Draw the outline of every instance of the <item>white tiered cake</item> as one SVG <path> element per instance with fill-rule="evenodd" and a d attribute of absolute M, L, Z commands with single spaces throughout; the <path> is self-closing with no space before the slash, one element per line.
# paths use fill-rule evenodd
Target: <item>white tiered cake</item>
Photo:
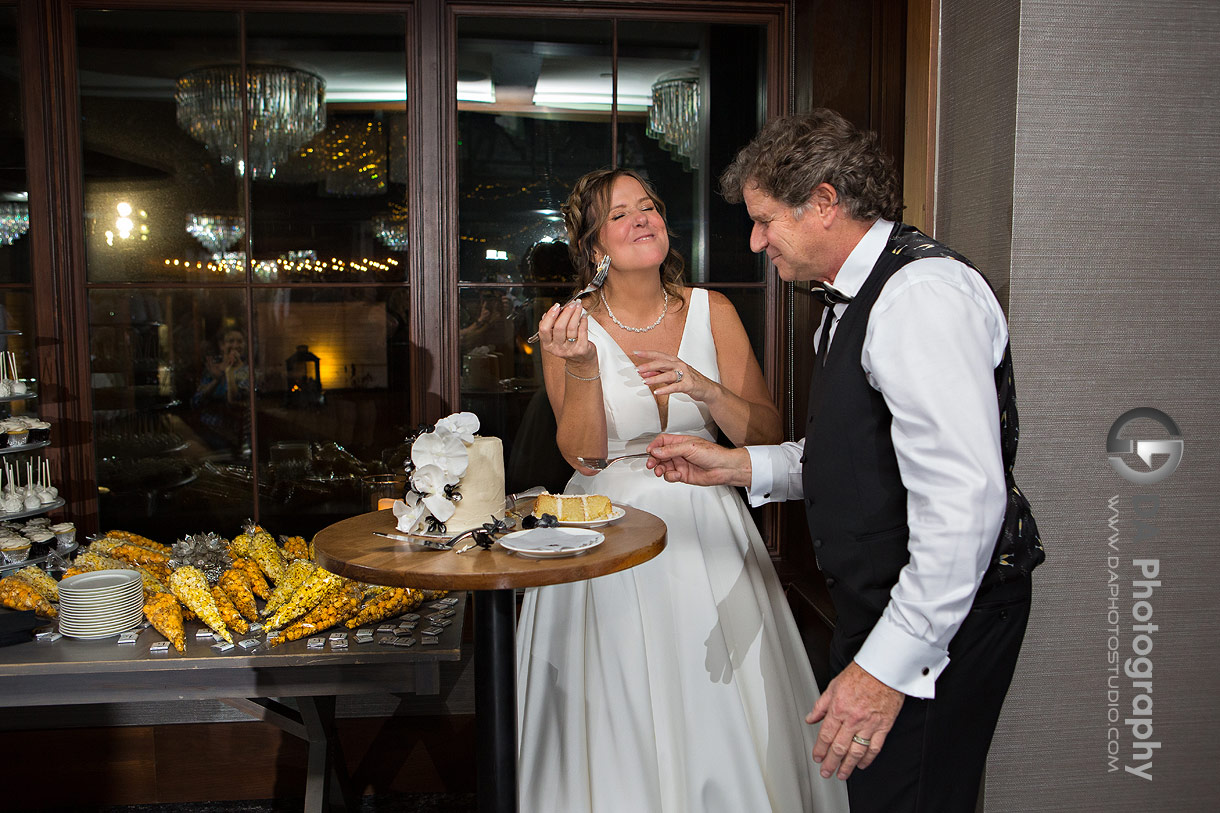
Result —
<path fill-rule="evenodd" d="M 458 413 L 438 421 L 435 429 L 412 439 L 411 459 L 407 466 L 409 484 L 403 500 L 395 501 L 393 508 L 399 530 L 409 533 L 438 533 L 451 536 L 502 518 L 505 510 L 503 441 L 495 437 L 476 437 L 480 420 L 472 413 Z"/>
<path fill-rule="evenodd" d="M 473 443 L 467 447 L 469 458 L 468 466 L 457 487 L 463 499 L 455 503 L 456 510 L 451 518 L 446 521 L 446 533 L 455 535 L 493 520 L 503 518 L 505 511 L 505 479 L 503 447 L 501 439 L 496 437 L 475 437 Z"/>

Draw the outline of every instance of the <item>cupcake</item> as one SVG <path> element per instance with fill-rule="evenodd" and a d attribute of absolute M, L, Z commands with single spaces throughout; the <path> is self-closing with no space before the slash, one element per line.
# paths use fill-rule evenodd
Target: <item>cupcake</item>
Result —
<path fill-rule="evenodd" d="M 24 428 L 15 428 L 7 430 L 7 445 L 11 447 L 22 446 L 28 442 L 29 434 L 29 429 Z"/>
<path fill-rule="evenodd" d="M 67 549 L 74 543 L 76 534 L 76 528 L 73 522 L 63 522 L 50 526 L 49 530 L 54 534 L 57 541 L 57 546 L 61 551 Z"/>
<path fill-rule="evenodd" d="M 49 440 L 51 426 L 49 422 L 39 420 L 31 422 L 29 429 L 29 442 L 34 443 L 44 442 Z"/>
<path fill-rule="evenodd" d="M 0 541 L 0 551 L 6 564 L 17 564 L 26 560 L 29 555 L 31 544 L 29 540 L 17 538 L 7 538 Z"/>
<path fill-rule="evenodd" d="M 55 534 L 47 530 L 37 529 L 25 532 L 25 536 L 32 544 L 41 544 L 49 542 L 56 538 Z"/>

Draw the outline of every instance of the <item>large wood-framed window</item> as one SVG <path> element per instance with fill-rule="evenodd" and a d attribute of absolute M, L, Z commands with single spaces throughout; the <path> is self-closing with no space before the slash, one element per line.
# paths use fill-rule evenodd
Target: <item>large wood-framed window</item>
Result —
<path fill-rule="evenodd" d="M 43 411 L 60 425 L 52 457 L 73 517 L 83 527 L 124 527 L 166 539 L 209 529 L 229 535 L 248 517 L 284 533 L 309 534 L 336 518 L 367 509 L 371 493 L 363 478 L 395 472 L 404 435 L 416 425 L 462 407 L 480 413 L 489 431 L 504 436 L 514 486 L 538 480 L 540 376 L 521 338 L 532 332 L 539 305 L 567 292 L 555 267 L 556 208 L 578 175 L 597 166 L 628 165 L 649 173 L 666 199 L 694 284 L 718 288 L 736 302 L 777 396 L 781 385 L 782 291 L 745 244 L 747 220 L 715 195 L 716 174 L 765 118 L 787 109 L 787 3 L 608 3 L 268 2 L 159 3 L 142 0 L 21 0 L 10 7 L 23 61 L 27 143 L 32 234 L 30 272 L 39 369 L 49 392 Z M 648 119 L 652 91 L 663 79 L 694 83 L 701 96 L 680 147 L 659 141 Z"/>

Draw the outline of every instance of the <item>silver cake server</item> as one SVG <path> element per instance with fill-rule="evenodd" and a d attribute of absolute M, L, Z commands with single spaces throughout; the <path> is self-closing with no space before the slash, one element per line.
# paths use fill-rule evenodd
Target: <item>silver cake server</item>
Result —
<path fill-rule="evenodd" d="M 447 551 L 451 549 L 452 545 L 455 540 L 450 540 L 442 542 L 425 537 L 386 532 L 374 531 L 373 534 L 381 537 L 409 543 L 415 545 L 431 550 Z"/>

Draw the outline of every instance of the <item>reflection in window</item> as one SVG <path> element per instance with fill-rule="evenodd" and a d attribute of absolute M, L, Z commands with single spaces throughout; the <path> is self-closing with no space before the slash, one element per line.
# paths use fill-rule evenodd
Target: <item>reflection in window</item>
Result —
<path fill-rule="evenodd" d="M 25 149 L 15 13 L 14 8 L 0 8 L 0 154 L 6 157 L 0 172 L 0 283 L 30 283 L 29 229 L 28 188 L 25 169 Z M 0 330 L 18 327 L 8 323 L 4 314 L 0 314 Z M 24 328 L 33 329 L 28 322 Z"/>
<path fill-rule="evenodd" d="M 363 288 L 258 289 L 254 298 L 255 334 L 254 374 L 259 382 L 256 400 L 259 446 L 260 516 L 280 527 L 307 526 L 317 528 L 368 509 L 362 493 L 363 478 L 399 471 L 406 454 L 401 443 L 411 430 L 406 391 L 410 374 L 407 288 Z"/>
<path fill-rule="evenodd" d="M 297 136 L 280 144 L 274 171 L 253 174 L 252 210 L 254 275 L 257 282 L 302 283 L 327 282 L 362 283 L 404 282 L 407 277 L 407 154 L 405 48 L 405 19 L 394 15 L 247 14 L 248 60 L 255 65 L 275 66 L 290 93 L 268 86 L 265 98 L 281 101 L 282 132 Z M 320 97 L 325 100 L 324 110 L 308 103 Z M 273 145 L 260 143 L 260 151 L 271 152 Z"/>
<path fill-rule="evenodd" d="M 131 528 L 165 541 L 206 529 L 232 536 L 247 518 L 257 518 L 277 533 L 311 534 L 334 520 L 365 510 L 361 478 L 389 471 L 409 426 L 407 254 L 406 24 L 404 15 L 143 11 L 77 11 L 93 399 L 102 526 Z M 131 289 L 128 282 L 166 284 Z"/>
<path fill-rule="evenodd" d="M 239 290 L 146 289 L 117 291 L 93 289 L 89 297 L 91 374 L 100 516 L 103 526 L 129 528 L 164 536 L 171 541 L 183 533 L 234 528 L 254 513 L 248 469 L 251 442 L 248 399 L 253 385 L 249 364 L 244 294 Z"/>
<path fill-rule="evenodd" d="M 458 19 L 457 99 L 459 135 L 460 323 L 461 406 L 480 415 L 484 433 L 502 437 L 508 458 L 506 474 L 510 491 L 540 484 L 562 488 L 571 472 L 554 449 L 555 421 L 543 389 L 538 349 L 525 343 L 547 306 L 571 292 L 571 275 L 560 208 L 576 180 L 590 170 L 613 165 L 631 167 L 650 180 L 666 202 L 672 244 L 686 259 L 689 281 L 714 287 L 726 283 L 747 288 L 728 288 L 758 350 L 763 348 L 763 262 L 749 252 L 743 213 L 718 198 L 714 182 L 736 150 L 756 132 L 764 117 L 765 82 L 761 72 L 764 26 L 622 20 L 613 28 L 608 20 L 528 20 L 466 17 Z"/>
<path fill-rule="evenodd" d="M 88 277 L 91 282 L 212 282 L 244 279 L 244 220 L 240 179 L 179 125 L 176 98 L 178 80 L 199 66 L 239 61 L 239 15 L 219 12 L 127 11 L 80 10 L 76 15 L 76 28 L 85 220 L 85 243 Z"/>

